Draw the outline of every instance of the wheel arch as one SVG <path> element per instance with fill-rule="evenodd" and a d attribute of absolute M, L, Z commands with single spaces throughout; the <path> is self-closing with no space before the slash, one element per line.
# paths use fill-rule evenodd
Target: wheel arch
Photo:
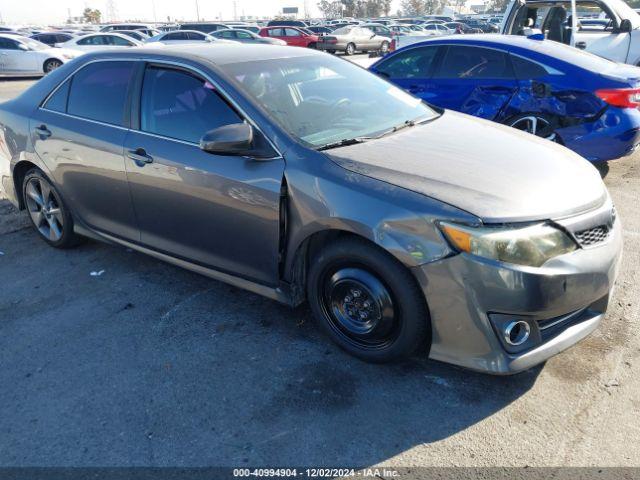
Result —
<path fill-rule="evenodd" d="M 32 162 L 27 160 L 24 160 L 19 162 L 14 166 L 13 171 L 13 179 L 15 192 L 18 203 L 18 208 L 22 211 L 25 207 L 22 185 L 27 172 L 35 168 L 43 172 L 44 176 L 48 176 L 39 166 Z"/>

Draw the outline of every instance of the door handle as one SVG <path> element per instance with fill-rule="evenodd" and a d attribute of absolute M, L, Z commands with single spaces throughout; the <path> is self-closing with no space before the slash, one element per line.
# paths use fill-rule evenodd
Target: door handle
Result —
<path fill-rule="evenodd" d="M 583 41 L 579 42 L 577 42 L 575 43 L 575 47 L 579 49 L 586 49 L 587 45 L 587 43 Z"/>
<path fill-rule="evenodd" d="M 35 128 L 35 131 L 38 136 L 43 140 L 47 138 L 51 137 L 52 133 L 47 127 L 47 126 L 43 124 Z"/>
<path fill-rule="evenodd" d="M 147 154 L 145 150 L 141 148 L 134 150 L 129 150 L 127 153 L 127 157 L 133 160 L 137 165 L 141 167 L 145 165 L 145 164 L 149 164 L 153 162 L 153 158 Z"/>

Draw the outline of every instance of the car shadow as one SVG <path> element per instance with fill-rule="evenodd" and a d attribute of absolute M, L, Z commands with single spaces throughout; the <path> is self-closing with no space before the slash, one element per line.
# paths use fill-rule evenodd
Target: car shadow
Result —
<path fill-rule="evenodd" d="M 496 414 L 530 390 L 537 380 L 541 366 L 512 377 L 494 377 L 460 369 L 419 357 L 394 365 L 369 365 L 344 353 L 319 331 L 307 306 L 291 309 L 267 299 L 203 277 L 120 247 L 89 242 L 74 250 L 60 251 L 46 246 L 31 229 L 19 229 L 0 235 L 2 276 L 5 280 L 0 298 L 0 312 L 11 312 L 0 325 L 0 349 L 3 353 L 0 383 L 12 387 L 0 390 L 1 465 L 150 465 L 187 466 L 300 465 L 367 466 L 380 463 L 417 446 L 448 438 Z"/>
<path fill-rule="evenodd" d="M 601 178 L 604 179 L 608 174 L 610 169 L 609 164 L 608 162 L 597 162 L 593 164 L 600 174 Z"/>

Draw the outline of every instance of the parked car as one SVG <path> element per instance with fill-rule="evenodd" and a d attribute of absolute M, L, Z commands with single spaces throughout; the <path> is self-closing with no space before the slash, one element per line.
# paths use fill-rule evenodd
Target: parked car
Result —
<path fill-rule="evenodd" d="M 255 25 L 248 25 L 240 27 L 238 26 L 233 26 L 230 28 L 234 29 L 238 29 L 242 30 L 249 31 L 257 35 L 260 31 L 262 27 Z"/>
<path fill-rule="evenodd" d="M 215 38 L 211 35 L 203 33 L 199 31 L 179 30 L 176 31 L 164 32 L 146 40 L 147 44 L 158 42 L 164 44 L 183 44 L 207 42 L 210 43 L 215 41 Z"/>
<path fill-rule="evenodd" d="M 53 31 L 52 32 L 48 32 L 31 35 L 30 39 L 31 38 L 35 40 L 45 44 L 51 47 L 55 46 L 56 44 L 63 43 L 72 39 L 77 35 L 73 34 Z"/>
<path fill-rule="evenodd" d="M 36 40 L 27 37 L 8 35 L 4 32 L 0 34 L 0 76 L 37 76 L 49 73 L 58 68 L 66 62 L 80 55 L 80 52 L 65 49 L 53 48 Z"/>
<path fill-rule="evenodd" d="M 391 38 L 378 35 L 370 29 L 357 26 L 347 26 L 334 31 L 329 35 L 321 37 L 317 45 L 318 49 L 334 53 L 338 51 L 343 52 L 347 55 L 352 55 L 358 51 L 364 52 L 373 51 L 378 51 L 384 54 L 390 49 Z"/>
<path fill-rule="evenodd" d="M 73 38 L 65 42 L 55 45 L 64 48 L 85 51 L 111 50 L 112 49 L 126 48 L 143 45 L 142 43 L 134 39 L 118 33 L 96 33 Z"/>
<path fill-rule="evenodd" d="M 247 30 L 235 29 L 229 29 L 225 30 L 219 30 L 210 34 L 213 38 L 234 41 L 242 43 L 261 44 L 282 45 L 286 45 L 285 41 L 275 38 L 267 37 L 263 37 Z"/>
<path fill-rule="evenodd" d="M 334 29 L 324 26 L 310 26 L 305 29 L 315 34 L 320 36 L 324 35 L 331 34 L 333 30 Z"/>
<path fill-rule="evenodd" d="M 227 24 L 221 23 L 210 23 L 204 22 L 205 23 L 196 22 L 193 23 L 189 23 L 181 24 L 179 28 L 181 30 L 198 31 L 204 33 L 210 33 L 219 30 L 231 28 Z"/>
<path fill-rule="evenodd" d="M 150 25 L 141 23 L 117 23 L 115 24 L 111 24 L 103 25 L 100 29 L 101 32 L 111 32 L 119 30 L 154 30 Z"/>
<path fill-rule="evenodd" d="M 121 34 L 138 41 L 143 43 L 150 38 L 150 37 L 145 34 L 141 31 L 133 30 L 115 30 L 112 32 Z"/>
<path fill-rule="evenodd" d="M 589 335 L 603 318 L 617 274 L 622 244 L 621 224 L 599 173 L 581 157 L 561 146 L 485 120 L 434 108 L 350 62 L 308 49 L 248 45 L 194 46 L 188 49 L 138 50 L 135 57 L 124 51 L 89 54 L 47 76 L 22 95 L 0 107 L 0 184 L 8 200 L 27 212 L 36 234 L 52 247 L 72 247 L 83 235 L 125 246 L 290 305 L 308 301 L 319 324 L 340 347 L 366 361 L 383 362 L 405 357 L 421 348 L 432 358 L 487 372 L 506 374 L 530 368 Z"/>
<path fill-rule="evenodd" d="M 566 146 L 591 161 L 597 162 L 618 158 L 634 151 L 640 140 L 640 68 L 624 66 L 555 42 L 534 40 L 516 36 L 480 35 L 452 37 L 422 42 L 397 51 L 371 66 L 371 71 L 379 74 L 431 104 L 491 120 L 531 133 Z"/>
<path fill-rule="evenodd" d="M 361 25 L 362 28 L 365 28 L 370 30 L 377 35 L 386 37 L 391 38 L 393 37 L 393 33 L 386 25 L 374 23 L 366 23 Z"/>
<path fill-rule="evenodd" d="M 431 23 L 423 26 L 422 34 L 434 36 L 447 35 L 454 33 L 454 31 L 446 27 L 444 24 Z"/>
<path fill-rule="evenodd" d="M 305 28 L 309 26 L 306 21 L 297 20 L 283 19 L 281 20 L 273 20 L 269 21 L 266 25 L 268 27 L 281 26 L 300 27 Z"/>
<path fill-rule="evenodd" d="M 573 19 L 570 1 L 554 0 L 513 0 L 506 9 L 501 32 L 507 34 L 528 35 L 532 32 L 542 32 L 547 39 L 571 45 L 614 61 L 640 66 L 640 17 L 624 0 L 576 0 L 577 11 L 588 11 L 608 21 L 608 26 L 604 29 L 599 25 L 581 24 L 576 22 L 577 28 L 574 35 L 572 27 Z"/>
<path fill-rule="evenodd" d="M 288 45 L 301 47 L 316 48 L 320 37 L 306 32 L 300 28 L 296 27 L 264 27 L 259 34 L 263 37 L 274 38 L 282 40 Z"/>

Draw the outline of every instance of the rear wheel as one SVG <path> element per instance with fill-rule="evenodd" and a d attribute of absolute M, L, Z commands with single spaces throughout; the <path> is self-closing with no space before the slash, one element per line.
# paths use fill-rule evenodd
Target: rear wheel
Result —
<path fill-rule="evenodd" d="M 334 243 L 318 254 L 312 261 L 307 284 L 309 302 L 316 318 L 323 328 L 338 345 L 349 353 L 366 361 L 381 363 L 400 359 L 410 356 L 421 346 L 430 344 L 429 319 L 424 297 L 411 273 L 401 264 L 387 253 L 366 241 L 356 238 L 345 238 Z"/>
<path fill-rule="evenodd" d="M 50 245 L 57 248 L 68 248 L 77 245 L 81 239 L 73 231 L 73 220 L 67 208 L 56 189 L 43 173 L 37 169 L 31 169 L 25 176 L 23 182 L 23 199 L 32 224 L 41 237 Z"/>
<path fill-rule="evenodd" d="M 47 74 L 62 66 L 62 62 L 60 60 L 54 59 L 49 59 L 44 63 L 43 68 L 45 74 Z"/>
<path fill-rule="evenodd" d="M 556 125 L 552 118 L 539 114 L 524 114 L 513 118 L 508 121 L 507 124 L 512 127 L 517 129 L 557 143 L 561 143 L 561 139 L 556 132 Z"/>
<path fill-rule="evenodd" d="M 345 51 L 345 55 L 350 56 L 354 54 L 356 50 L 356 48 L 355 44 L 351 43 L 350 43 L 346 46 Z"/>
<path fill-rule="evenodd" d="M 385 41 L 383 41 L 380 47 L 380 51 L 383 55 L 384 54 L 388 53 L 390 45 L 389 46 L 389 42 Z"/>

